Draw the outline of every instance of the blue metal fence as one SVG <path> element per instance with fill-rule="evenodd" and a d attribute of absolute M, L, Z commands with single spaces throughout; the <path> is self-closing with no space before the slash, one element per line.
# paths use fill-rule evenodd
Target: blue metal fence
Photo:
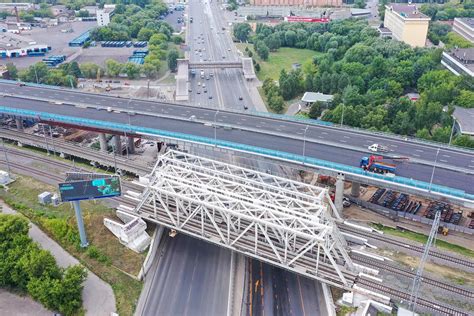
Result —
<path fill-rule="evenodd" d="M 386 181 L 418 188 L 469 200 L 474 200 L 474 195 L 466 193 L 465 191 L 451 188 L 434 184 L 431 185 L 425 182 L 397 176 L 393 177 L 368 172 L 356 167 L 346 165 L 309 157 L 253 146 L 221 140 L 168 131 L 125 124 L 88 119 L 59 115 L 55 114 L 0 106 L 0 112 L 7 114 L 25 117 L 30 117 L 47 121 L 62 122 L 81 126 L 85 126 L 112 130 L 151 134 L 153 135 L 212 145 L 216 145 L 221 147 L 258 154 L 321 167 L 332 169 L 334 170 Z"/>

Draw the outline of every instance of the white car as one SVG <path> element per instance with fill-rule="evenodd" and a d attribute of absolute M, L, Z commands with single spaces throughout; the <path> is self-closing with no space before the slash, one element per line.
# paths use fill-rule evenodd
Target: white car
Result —
<path fill-rule="evenodd" d="M 368 150 L 372 151 L 373 152 L 387 152 L 388 150 L 388 148 L 379 144 L 371 144 L 373 145 L 368 146 Z"/>

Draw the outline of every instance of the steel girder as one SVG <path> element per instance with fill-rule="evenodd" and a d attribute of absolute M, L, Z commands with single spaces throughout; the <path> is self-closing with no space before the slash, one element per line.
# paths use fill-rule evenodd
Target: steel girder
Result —
<path fill-rule="evenodd" d="M 134 211 L 145 218 L 179 231 L 240 252 L 247 255 L 339 287 L 348 288 L 352 286 L 355 276 L 352 262 L 346 251 L 345 241 L 330 215 L 326 189 L 189 154 L 171 150 L 160 156 L 154 168 L 149 182 L 140 195 L 129 194 L 138 204 Z"/>

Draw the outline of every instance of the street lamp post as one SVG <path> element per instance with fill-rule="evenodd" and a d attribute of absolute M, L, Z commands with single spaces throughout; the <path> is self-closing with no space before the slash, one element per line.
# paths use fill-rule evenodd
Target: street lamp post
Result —
<path fill-rule="evenodd" d="M 453 116 L 453 122 L 451 132 L 449 141 L 448 146 L 450 146 L 452 141 L 453 136 L 455 127 L 455 123 L 456 121 Z"/>
<path fill-rule="evenodd" d="M 341 118 L 341 122 L 340 124 L 342 128 L 344 120 L 344 115 L 345 105 L 343 102 L 342 107 L 342 113 Z"/>
<path fill-rule="evenodd" d="M 307 131 L 309 127 L 309 125 L 306 125 L 305 130 L 304 128 L 303 147 L 303 165 L 305 161 L 305 153 L 306 141 L 306 137 Z"/>
<path fill-rule="evenodd" d="M 436 167 L 438 157 L 440 149 L 438 148 L 437 150 L 435 159 L 432 171 L 429 187 L 429 193 L 431 190 L 432 184 L 434 177 L 434 175 Z"/>
<path fill-rule="evenodd" d="M 217 110 L 214 116 L 214 134 L 215 146 L 217 146 L 217 116 L 219 112 L 219 110 Z"/>

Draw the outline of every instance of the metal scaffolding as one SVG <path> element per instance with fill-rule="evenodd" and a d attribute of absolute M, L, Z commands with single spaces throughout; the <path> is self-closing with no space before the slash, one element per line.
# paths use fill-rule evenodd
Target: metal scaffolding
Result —
<path fill-rule="evenodd" d="M 148 183 L 141 194 L 130 192 L 126 195 L 138 203 L 134 210 L 123 206 L 123 210 L 136 213 L 145 218 L 178 231 L 239 252 L 243 254 L 339 287 L 348 288 L 352 287 L 355 277 L 354 266 L 346 251 L 347 246 L 332 218 L 326 189 L 189 154 L 171 150 L 159 157 Z"/>

